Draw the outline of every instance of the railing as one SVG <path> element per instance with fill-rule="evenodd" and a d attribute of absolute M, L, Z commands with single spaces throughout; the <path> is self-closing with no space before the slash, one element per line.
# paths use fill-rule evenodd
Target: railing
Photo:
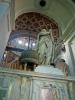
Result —
<path fill-rule="evenodd" d="M 52 75 L 43 74 L 39 73 L 31 72 L 16 70 L 2 69 L 1 67 L 0 72 L 0 100 L 75 100 L 75 95 L 74 97 L 75 91 L 75 77 L 73 76 L 66 77 L 62 76 L 58 76 Z"/>

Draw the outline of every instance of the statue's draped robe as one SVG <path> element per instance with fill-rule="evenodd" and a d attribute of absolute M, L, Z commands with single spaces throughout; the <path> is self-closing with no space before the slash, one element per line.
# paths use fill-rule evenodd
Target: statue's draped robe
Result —
<path fill-rule="evenodd" d="M 52 61 L 54 56 L 54 49 L 53 45 L 54 47 L 50 33 L 43 34 L 44 33 L 40 34 L 42 33 L 39 33 L 38 38 L 38 42 L 37 49 L 38 47 L 37 51 L 38 49 L 39 59 L 39 63 L 41 64 L 45 64 L 49 65 Z"/>

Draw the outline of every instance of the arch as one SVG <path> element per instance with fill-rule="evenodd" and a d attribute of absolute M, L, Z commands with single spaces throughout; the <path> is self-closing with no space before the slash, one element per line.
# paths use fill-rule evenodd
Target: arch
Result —
<path fill-rule="evenodd" d="M 58 24 L 55 22 L 56 21 L 51 18 L 49 18 L 49 17 L 39 13 L 35 12 L 27 12 L 29 13 L 24 13 L 17 17 L 15 21 L 15 31 L 22 33 L 21 32 L 23 33 L 27 31 L 28 32 L 31 34 L 36 34 L 37 35 L 42 29 L 46 29 L 47 30 L 52 29 L 53 36 L 55 41 L 57 41 L 61 34 L 59 32 Z"/>

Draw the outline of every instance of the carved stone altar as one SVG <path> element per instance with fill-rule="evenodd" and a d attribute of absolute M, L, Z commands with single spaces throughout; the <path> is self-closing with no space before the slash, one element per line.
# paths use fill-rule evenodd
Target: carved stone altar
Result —
<path fill-rule="evenodd" d="M 70 100 L 68 95 L 67 86 L 67 82 L 63 81 L 59 81 L 50 79 L 49 80 L 45 79 L 47 80 L 43 79 L 42 80 L 42 81 L 38 79 L 39 80 L 34 80 L 33 85 L 33 100 L 35 100 L 36 97 L 36 100 Z M 57 75 L 64 76 L 64 73 L 62 72 L 63 71 L 57 68 L 53 68 L 53 66 L 49 65 L 51 66 L 47 65 L 48 66 L 44 65 L 39 65 L 41 66 L 36 67 L 35 72 L 38 72 L 50 75 L 54 75 L 52 76 L 56 75 L 57 77 Z"/>

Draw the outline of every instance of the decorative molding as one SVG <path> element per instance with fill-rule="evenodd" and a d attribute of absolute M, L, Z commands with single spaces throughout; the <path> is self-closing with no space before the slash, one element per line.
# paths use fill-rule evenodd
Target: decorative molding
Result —
<path fill-rule="evenodd" d="M 64 32 L 63 31 L 63 36 L 62 37 L 64 41 L 67 41 L 73 33 L 75 30 L 75 16 L 74 16 L 67 26 Z"/>
<path fill-rule="evenodd" d="M 58 81 L 58 82 L 61 81 L 66 83 L 67 82 L 75 82 L 75 76 L 69 76 L 65 77 L 61 75 L 60 77 L 60 75 L 56 75 L 55 77 L 55 75 L 51 75 L 42 73 L 42 74 L 37 72 L 36 74 L 36 72 L 32 72 L 24 71 L 17 70 L 13 69 L 15 70 L 11 69 L 8 69 L 8 70 L 4 68 L 0 68 L 0 74 L 3 75 L 1 74 L 9 76 L 11 75 L 13 76 L 17 76 L 17 75 L 21 77 L 30 77 L 32 79 L 36 79 L 40 78 L 41 79 L 45 79 L 47 82 L 48 79 L 52 79 Z"/>

